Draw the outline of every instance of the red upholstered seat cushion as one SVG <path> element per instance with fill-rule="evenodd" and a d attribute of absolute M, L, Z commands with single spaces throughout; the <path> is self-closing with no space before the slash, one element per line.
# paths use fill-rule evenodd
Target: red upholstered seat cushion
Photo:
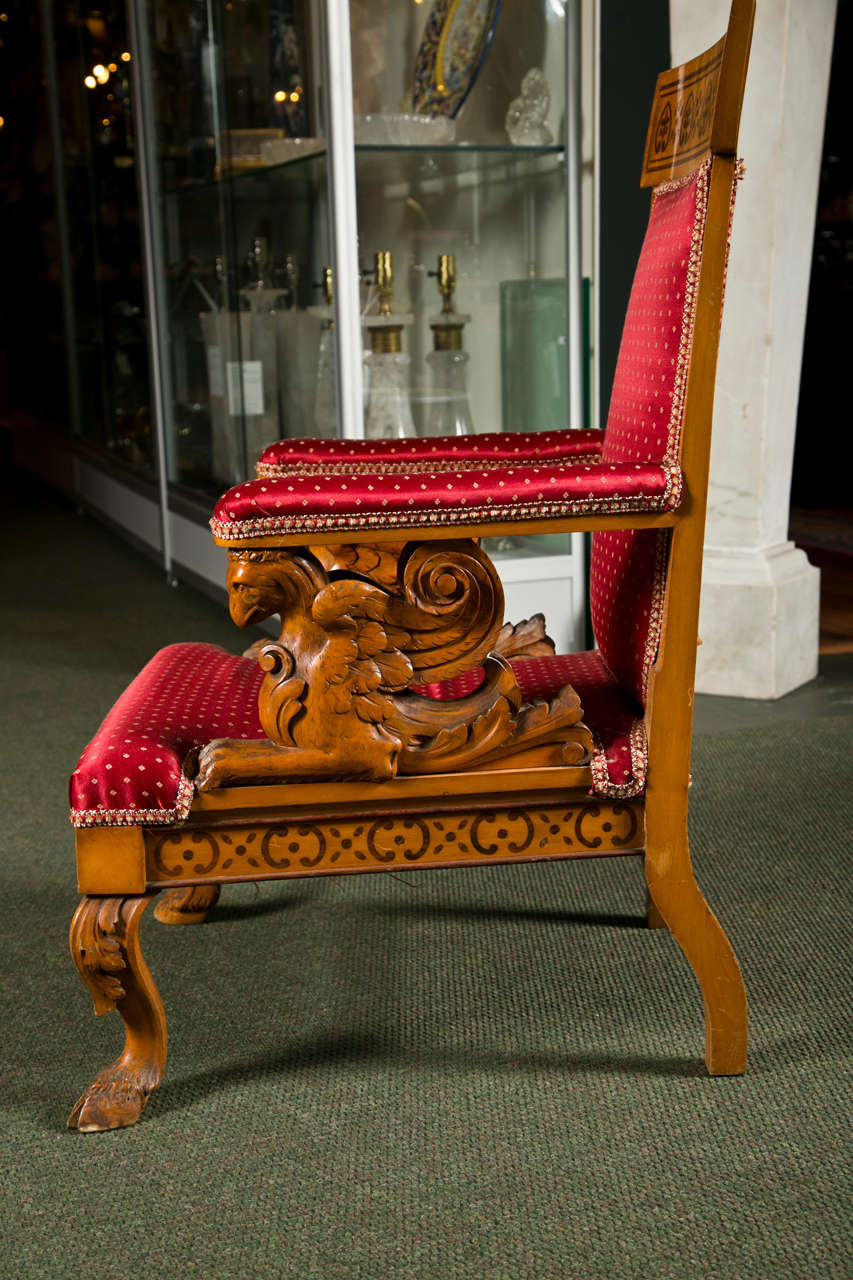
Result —
<path fill-rule="evenodd" d="M 383 472 L 402 472 L 479 469 L 502 465 L 520 465 L 526 462 L 566 461 L 570 459 L 592 461 L 600 454 L 604 432 L 599 430 L 557 430 L 549 432 L 523 433 L 489 433 L 466 436 L 384 440 L 292 439 L 279 441 L 267 446 L 256 465 L 257 476 L 268 477 L 292 474 Z"/>
<path fill-rule="evenodd" d="M 674 509 L 680 500 L 681 480 L 678 464 L 632 462 L 626 463 L 555 463 L 454 471 L 291 474 L 245 482 L 230 489 L 218 502 L 210 525 L 215 535 L 225 541 L 265 535 L 348 531 L 536 519 L 587 513 L 657 512 Z"/>
<path fill-rule="evenodd" d="M 645 787 L 647 755 L 645 730 L 641 710 L 624 692 L 607 669 L 598 650 L 574 654 L 513 659 L 510 663 L 524 698 L 529 701 L 552 698 L 563 685 L 570 683 L 578 693 L 583 710 L 583 720 L 593 734 L 595 749 L 592 765 L 595 794 L 612 797 L 629 797 L 641 794 Z M 438 699 L 451 699 L 465 696 L 478 688 L 485 674 L 481 666 L 453 679 L 420 687 L 417 691 Z"/>
<path fill-rule="evenodd" d="M 164 824 L 186 819 L 192 800 L 194 786 L 181 767 L 190 751 L 217 737 L 265 738 L 258 718 L 257 697 L 264 673 L 256 663 L 209 644 L 189 643 L 169 646 L 156 654 L 119 698 L 82 755 L 69 783 L 72 822 L 75 826 Z"/>

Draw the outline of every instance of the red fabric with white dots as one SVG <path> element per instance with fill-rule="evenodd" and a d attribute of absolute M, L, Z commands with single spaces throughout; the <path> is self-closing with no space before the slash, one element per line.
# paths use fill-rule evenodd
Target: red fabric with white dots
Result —
<path fill-rule="evenodd" d="M 625 693 L 611 676 L 597 650 L 574 654 L 512 659 L 510 663 L 525 700 L 551 699 L 565 684 L 572 684 L 580 698 L 584 722 L 592 733 L 595 746 L 592 768 L 595 793 L 603 796 L 626 797 L 640 795 L 645 787 L 647 754 L 644 726 L 640 709 Z M 452 679 L 418 687 L 416 691 L 434 698 L 450 700 L 471 694 L 482 682 L 485 673 L 481 666 Z"/>
<path fill-rule="evenodd" d="M 602 465 L 623 465 L 654 460 L 668 467 L 677 464 L 706 212 L 708 169 L 707 165 L 689 178 L 657 189 L 635 277 L 621 343 L 602 454 Z M 630 694 L 645 705 L 648 679 L 659 643 L 669 535 L 667 530 L 600 531 L 593 535 L 590 569 L 590 604 L 595 640 L 609 669 Z"/>
<path fill-rule="evenodd" d="M 563 465 L 557 463 L 439 471 L 292 474 L 249 481 L 233 487 L 217 503 L 211 525 L 214 535 L 226 542 L 265 535 L 355 531 L 392 528 L 548 518 L 574 514 L 674 510 L 680 498 L 680 471 L 678 466 L 655 462 L 591 463 L 576 462 Z"/>
<path fill-rule="evenodd" d="M 600 453 L 604 435 L 600 430 L 585 429 L 527 433 L 482 433 L 463 436 L 379 440 L 287 439 L 276 442 L 264 449 L 256 465 L 256 472 L 259 477 L 314 473 L 426 470 L 446 470 L 522 464 L 526 461 L 556 461 L 580 458 L 591 460 Z"/>
<path fill-rule="evenodd" d="M 69 783 L 72 823 L 76 826 L 165 824 L 185 819 L 192 803 L 193 785 L 181 769 L 189 751 L 219 737 L 256 739 L 266 737 L 258 719 L 257 698 L 264 673 L 255 662 L 230 654 L 216 646 L 202 642 L 171 645 L 157 653 L 118 699 L 81 757 Z"/>

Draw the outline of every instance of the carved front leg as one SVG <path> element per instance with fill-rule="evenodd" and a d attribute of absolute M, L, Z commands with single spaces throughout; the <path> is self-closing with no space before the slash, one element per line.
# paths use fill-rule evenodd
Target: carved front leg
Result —
<path fill-rule="evenodd" d="M 159 1086 L 165 1065 L 167 1041 L 165 1014 L 159 993 L 140 949 L 139 920 L 155 893 L 132 897 L 83 897 L 72 921 L 70 939 L 72 957 L 93 998 L 96 1016 L 117 1009 L 125 1026 L 125 1047 L 118 1059 L 98 1074 L 79 1100 L 68 1121 L 69 1127 L 84 1132 L 102 1131 L 131 1125 L 138 1119 L 150 1093 Z"/>

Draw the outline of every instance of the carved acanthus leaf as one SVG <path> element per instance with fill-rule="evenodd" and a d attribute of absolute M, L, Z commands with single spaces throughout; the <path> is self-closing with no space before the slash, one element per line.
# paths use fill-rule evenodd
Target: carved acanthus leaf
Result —
<path fill-rule="evenodd" d="M 400 772 L 407 774 L 472 769 L 497 761 L 509 761 L 513 756 L 538 748 L 554 748 L 555 764 L 585 764 L 591 756 L 592 737 L 583 722 L 579 699 L 570 684 L 564 687 L 551 702 L 523 703 L 513 671 L 503 659 L 492 656 L 485 661 L 485 680 L 473 694 L 453 701 L 437 702 L 411 694 L 395 701 L 395 713 L 390 723 L 403 734 L 405 744 L 400 759 Z"/>
<path fill-rule="evenodd" d="M 70 945 L 72 956 L 83 980 L 91 993 L 96 1014 L 101 1015 L 113 1009 L 126 994 L 124 975 L 128 968 L 126 941 L 132 915 L 145 908 L 152 895 L 143 898 L 99 897 L 83 897 L 72 921 L 70 933 Z"/>
<path fill-rule="evenodd" d="M 551 746 L 558 748 L 559 763 L 563 765 L 579 765 L 588 763 L 592 756 L 593 742 L 591 733 L 582 720 L 582 709 L 578 695 L 571 685 L 565 685 L 549 703 L 543 700 L 524 705 L 514 719 L 511 733 L 498 749 L 478 758 L 478 763 L 487 764 L 508 759 L 514 755 L 532 748 Z"/>
<path fill-rule="evenodd" d="M 122 899 L 114 899 L 83 898 L 72 923 L 70 940 L 72 955 L 82 977 L 92 996 L 96 1014 L 100 1015 L 114 1009 L 116 1004 L 126 993 L 120 977 L 126 968 L 126 959 L 122 948 L 123 928 L 120 910 Z"/>
<path fill-rule="evenodd" d="M 545 619 L 543 613 L 536 613 L 530 619 L 526 619 L 516 624 L 506 623 L 500 631 L 493 647 L 493 652 L 505 658 L 535 657 L 553 655 L 556 651 L 554 642 L 546 633 Z"/>

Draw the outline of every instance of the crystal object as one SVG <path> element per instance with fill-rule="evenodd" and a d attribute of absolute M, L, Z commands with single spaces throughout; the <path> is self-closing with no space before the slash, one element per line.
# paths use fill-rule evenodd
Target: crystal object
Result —
<path fill-rule="evenodd" d="M 525 75 L 521 83 L 520 96 L 511 102 L 505 118 L 505 127 L 509 141 L 514 145 L 525 146 L 544 146 L 553 144 L 553 136 L 546 122 L 550 104 L 550 90 L 543 72 L 537 68 L 532 68 Z"/>

